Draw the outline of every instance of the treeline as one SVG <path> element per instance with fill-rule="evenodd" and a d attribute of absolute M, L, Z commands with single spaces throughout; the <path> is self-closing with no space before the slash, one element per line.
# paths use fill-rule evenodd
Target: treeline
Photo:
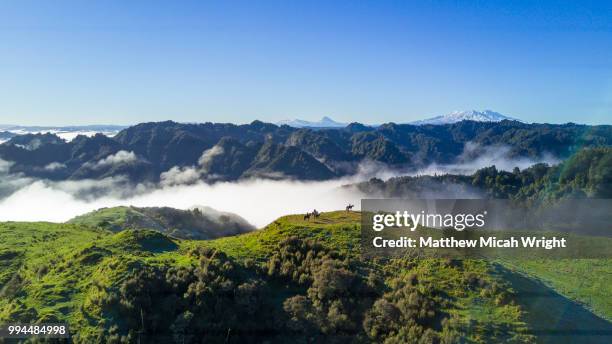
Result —
<path fill-rule="evenodd" d="M 548 201 L 566 198 L 612 198 L 612 147 L 598 147 L 581 149 L 562 163 L 552 166 L 540 163 L 523 170 L 516 168 L 512 171 L 499 170 L 494 166 L 483 168 L 470 175 L 454 175 L 450 174 L 429 176 L 402 177 L 392 178 L 386 181 L 374 178 L 367 182 L 356 184 L 357 188 L 366 194 L 387 197 L 422 197 L 434 194 L 455 198 L 459 198 L 466 195 L 493 198 L 512 199 L 526 201 Z"/>
<path fill-rule="evenodd" d="M 339 255 L 314 241 L 290 237 L 277 245 L 274 253 L 264 263 L 251 260 L 236 261 L 215 250 L 204 248 L 193 249 L 190 254 L 199 263 L 185 267 L 148 266 L 136 271 L 119 286 L 108 286 L 98 283 L 82 311 L 88 319 L 103 319 L 96 325 L 97 333 L 82 334 L 75 340 L 83 342 L 128 343 L 140 342 L 155 343 L 237 343 L 282 342 L 310 343 L 315 342 L 340 343 L 453 343 L 458 339 L 462 326 L 445 312 L 451 301 L 432 282 L 418 280 L 416 273 L 388 274 L 354 258 Z M 502 286 L 489 282 L 472 273 L 464 272 L 460 262 L 441 261 L 437 263 L 452 267 L 460 277 L 455 281 L 468 290 L 477 290 L 483 297 L 492 299 L 501 306 L 510 301 Z M 512 338 L 517 342 L 529 341 L 529 337 L 519 335 Z"/>

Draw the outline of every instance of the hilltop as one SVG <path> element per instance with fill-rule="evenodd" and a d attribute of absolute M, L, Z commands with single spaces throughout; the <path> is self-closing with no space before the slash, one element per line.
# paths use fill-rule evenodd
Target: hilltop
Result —
<path fill-rule="evenodd" d="M 190 210 L 182 210 L 166 207 L 123 207 L 104 208 L 73 218 L 68 223 L 84 225 L 96 228 L 101 228 L 116 232 L 127 229 L 133 230 L 144 229 L 154 230 L 168 235 L 175 238 L 200 240 L 216 238 L 248 232 L 255 229 L 246 220 L 235 214 L 217 211 L 209 207 L 196 207 Z"/>
<path fill-rule="evenodd" d="M 530 318 L 519 292 L 513 289 L 525 279 L 499 264 L 474 260 L 461 261 L 406 258 L 363 260 L 359 253 L 360 213 L 339 211 L 326 213 L 316 220 L 304 221 L 302 215 L 285 216 L 254 232 L 207 241 L 180 240 L 149 230 L 116 231 L 77 224 L 27 223 L 0 223 L 0 320 L 58 322 L 67 321 L 74 332 L 73 339 L 76 343 L 109 342 L 189 342 L 202 339 L 212 342 L 237 341 L 285 341 L 289 338 L 298 342 L 377 342 L 388 341 L 409 342 L 416 337 L 447 344 L 462 336 L 469 344 L 505 341 L 534 342 L 534 335 L 529 330 L 541 326 Z M 566 307 L 585 324 L 610 331 L 610 324 L 562 298 L 554 297 L 547 308 L 555 315 L 555 309 Z M 600 274 L 598 284 L 609 285 L 606 274 Z M 577 339 L 597 341 L 599 337 L 587 337 Z M 542 322 L 552 320 L 544 316 Z"/>

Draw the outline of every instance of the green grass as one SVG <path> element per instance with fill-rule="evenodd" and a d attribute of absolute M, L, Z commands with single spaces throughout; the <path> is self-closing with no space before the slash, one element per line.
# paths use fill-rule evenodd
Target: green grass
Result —
<path fill-rule="evenodd" d="M 195 259 L 188 253 L 199 246 L 218 249 L 237 261 L 251 259 L 264 263 L 283 239 L 293 236 L 315 239 L 338 252 L 355 257 L 359 257 L 360 213 L 339 211 L 327 213 L 315 220 L 304 221 L 302 215 L 284 216 L 260 230 L 246 234 L 207 241 L 177 240 L 153 231 L 124 231 L 116 233 L 85 224 L 22 223 L 9 222 L 0 224 L 0 322 L 18 318 L 33 313 L 38 320 L 68 322 L 72 328 L 84 335 L 94 333 L 103 319 L 96 318 L 101 313 L 92 300 L 109 289 L 118 288 L 129 275 L 147 265 L 182 266 L 195 264 Z M 364 262 L 369 268 L 384 276 L 387 282 L 401 275 L 414 274 L 422 281 L 428 282 L 443 292 L 442 298 L 451 301 L 444 310 L 466 330 L 467 342 L 487 342 L 487 334 L 506 330 L 520 334 L 528 328 L 520 306 L 493 298 L 482 288 L 466 288 L 468 276 L 474 277 L 484 285 L 510 290 L 508 285 L 496 274 L 494 265 L 484 261 L 462 260 L 460 270 L 451 262 L 439 259 L 388 259 Z M 515 264 L 514 269 L 532 275 L 536 275 L 561 294 L 584 303 L 596 312 L 610 319 L 611 305 L 609 298 L 612 286 L 610 260 L 604 261 L 559 261 L 547 262 L 527 261 Z"/>
<path fill-rule="evenodd" d="M 539 280 L 559 293 L 584 305 L 598 315 L 612 322 L 612 259 L 543 259 L 533 260 L 516 260 L 502 263 L 511 269 L 523 273 L 531 278 Z"/>
<path fill-rule="evenodd" d="M 128 222 L 131 217 L 147 218 L 145 215 L 140 213 L 131 207 L 123 206 L 117 206 L 119 207 L 106 208 L 102 208 L 92 212 L 78 216 L 70 220 L 69 223 L 92 227 L 100 227 L 116 231 L 121 230 L 123 225 Z"/>
<path fill-rule="evenodd" d="M 1 259 L 0 285 L 4 295 L 11 283 L 15 283 L 16 275 L 25 281 L 22 291 L 26 294 L 18 299 L 22 302 L 17 309 L 10 307 L 11 299 L 7 297 L 0 297 L 0 318 L 8 319 L 13 312 L 36 310 L 41 319 L 49 315 L 67 315 L 76 307 L 81 299 L 80 291 L 86 282 L 81 278 L 88 267 L 68 258 L 83 247 L 108 235 L 106 231 L 92 229 L 86 230 L 79 226 L 68 224 L 34 223 L 9 223 L 0 224 L 0 256 L 13 255 L 13 259 Z"/>
<path fill-rule="evenodd" d="M 325 214 L 316 220 L 304 221 L 302 215 L 291 215 L 282 217 L 261 230 L 237 236 L 227 237 L 204 242 L 198 241 L 191 242 L 192 245 L 204 245 L 216 248 L 235 258 L 243 259 L 247 258 L 256 259 L 262 259 L 266 257 L 279 241 L 291 236 L 315 239 L 337 249 L 343 253 L 358 254 L 359 238 L 360 229 L 359 225 L 360 217 L 359 213 L 334 212 Z"/>

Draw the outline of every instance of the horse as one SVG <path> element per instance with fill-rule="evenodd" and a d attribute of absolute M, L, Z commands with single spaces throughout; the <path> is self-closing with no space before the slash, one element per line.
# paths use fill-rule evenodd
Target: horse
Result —
<path fill-rule="evenodd" d="M 351 210 L 354 206 L 353 204 L 350 204 L 346 206 L 346 212 L 350 212 Z"/>
<path fill-rule="evenodd" d="M 304 216 L 304 221 L 309 221 L 310 217 L 311 217 L 311 213 L 306 213 Z"/>
<path fill-rule="evenodd" d="M 312 213 L 312 215 L 313 215 L 315 219 L 319 217 L 322 214 L 320 213 L 315 209 L 314 209 Z"/>

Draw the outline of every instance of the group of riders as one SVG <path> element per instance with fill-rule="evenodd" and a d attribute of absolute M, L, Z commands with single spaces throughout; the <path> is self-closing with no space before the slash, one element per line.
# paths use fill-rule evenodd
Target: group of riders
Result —
<path fill-rule="evenodd" d="M 304 220 L 310 220 L 311 216 L 312 217 L 315 219 L 317 218 L 322 214 L 315 209 L 311 212 L 307 212 L 304 216 Z"/>
<path fill-rule="evenodd" d="M 308 212 L 304 215 L 304 219 L 305 221 L 308 220 L 312 217 L 315 219 L 319 217 L 322 213 L 318 212 L 315 208 L 312 212 Z M 350 212 L 354 206 L 353 204 L 350 204 L 346 206 L 346 212 Z"/>

